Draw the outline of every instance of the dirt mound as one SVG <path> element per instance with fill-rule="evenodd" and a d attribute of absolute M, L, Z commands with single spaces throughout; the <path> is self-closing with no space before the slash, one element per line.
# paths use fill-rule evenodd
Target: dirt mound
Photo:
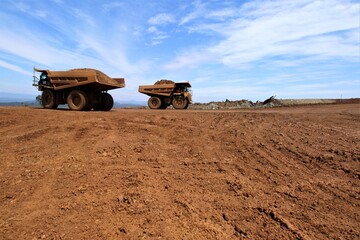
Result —
<path fill-rule="evenodd" d="M 214 102 L 204 103 L 196 103 L 192 105 L 190 105 L 190 109 L 204 110 L 225 109 L 231 109 L 252 108 L 265 108 L 279 106 L 283 106 L 284 104 L 279 100 L 274 97 L 276 96 L 272 96 L 264 101 L 264 102 L 259 101 L 255 102 L 255 103 L 249 100 L 241 100 L 231 101 L 227 99 L 223 102 Z"/>
<path fill-rule="evenodd" d="M 272 96 L 264 101 L 259 101 L 253 102 L 249 100 L 239 100 L 231 101 L 227 99 L 225 101 L 221 101 L 205 103 L 195 103 L 188 108 L 198 110 L 214 110 L 219 109 L 228 110 L 232 109 L 255 108 L 266 108 L 288 106 L 301 106 L 312 105 L 333 104 L 356 103 L 360 104 L 360 98 L 344 99 L 277 99 L 276 96 Z"/>
<path fill-rule="evenodd" d="M 355 104 L 360 104 L 360 98 L 352 98 L 348 99 L 336 99 L 336 102 L 340 104 L 345 104 L 343 103 L 349 104 L 353 104 L 357 103 Z"/>
<path fill-rule="evenodd" d="M 0 107 L 0 239 L 350 239 L 360 239 L 360 138 L 359 129 L 360 113 L 358 104 L 338 104 L 295 107 L 212 111 L 178 110 L 153 111 L 147 110 L 113 110 L 109 112 L 76 112 L 64 110 L 49 110 L 19 107 Z"/>
<path fill-rule="evenodd" d="M 171 80 L 162 79 L 157 81 L 156 80 L 155 85 L 164 84 L 174 84 L 175 82 Z"/>

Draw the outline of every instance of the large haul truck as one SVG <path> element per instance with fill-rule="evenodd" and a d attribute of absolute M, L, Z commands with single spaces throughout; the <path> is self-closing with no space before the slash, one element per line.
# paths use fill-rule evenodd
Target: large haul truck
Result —
<path fill-rule="evenodd" d="M 165 109 L 171 105 L 176 109 L 187 109 L 188 105 L 192 103 L 192 95 L 190 91 L 191 84 L 188 82 L 178 82 L 176 83 L 170 80 L 161 80 L 152 85 L 143 85 L 139 86 L 139 92 L 150 96 L 148 101 L 148 105 L 150 109 Z"/>
<path fill-rule="evenodd" d="M 51 109 L 56 109 L 61 104 L 67 104 L 71 110 L 82 111 L 88 111 L 92 109 L 99 111 L 110 111 L 114 103 L 112 96 L 108 92 L 109 90 L 126 87 L 124 78 L 112 78 L 98 70 L 85 68 L 83 69 L 73 69 L 65 71 L 61 71 L 43 70 L 34 68 L 34 81 L 33 85 L 37 87 L 39 91 L 42 91 L 41 99 L 41 103 L 44 108 Z M 35 77 L 35 72 L 41 73 L 39 78 Z"/>

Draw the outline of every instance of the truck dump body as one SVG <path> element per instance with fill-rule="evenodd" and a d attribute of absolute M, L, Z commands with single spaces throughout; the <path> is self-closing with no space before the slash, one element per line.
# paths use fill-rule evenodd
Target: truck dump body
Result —
<path fill-rule="evenodd" d="M 182 86 L 191 87 L 191 84 L 188 82 L 177 82 L 179 83 L 167 84 L 161 84 L 147 85 L 143 85 L 139 86 L 139 92 L 150 96 L 155 95 L 166 96 L 168 97 L 173 93 L 177 86 Z"/>
<path fill-rule="evenodd" d="M 175 86 L 175 84 L 161 84 L 157 85 L 145 85 L 139 86 L 139 92 L 150 96 L 155 95 L 166 96 L 170 96 Z"/>
<path fill-rule="evenodd" d="M 124 78 L 111 78 L 105 74 L 98 70 L 94 69 L 73 69 L 66 71 L 56 71 L 44 70 L 33 68 L 37 72 L 45 73 L 47 77 L 51 84 L 51 88 L 55 90 L 59 90 L 78 86 L 87 85 L 102 91 L 125 87 L 125 83 Z M 42 83 L 40 78 L 39 85 L 49 89 L 48 85 Z"/>

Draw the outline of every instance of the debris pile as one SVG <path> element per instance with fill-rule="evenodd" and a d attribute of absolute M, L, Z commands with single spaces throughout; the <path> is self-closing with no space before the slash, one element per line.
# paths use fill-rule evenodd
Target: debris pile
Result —
<path fill-rule="evenodd" d="M 156 80 L 155 85 L 164 84 L 174 84 L 174 81 L 165 79 L 162 79 L 157 81 Z"/>
<path fill-rule="evenodd" d="M 205 110 L 227 109 L 231 109 L 250 108 L 261 108 L 276 107 L 283 106 L 281 100 L 276 99 L 275 96 L 271 96 L 271 97 L 262 102 L 260 101 L 256 101 L 255 103 L 249 100 L 238 100 L 232 101 L 227 99 L 224 101 L 218 102 L 212 101 L 214 102 L 204 103 L 196 103 L 190 106 L 190 109 Z"/>

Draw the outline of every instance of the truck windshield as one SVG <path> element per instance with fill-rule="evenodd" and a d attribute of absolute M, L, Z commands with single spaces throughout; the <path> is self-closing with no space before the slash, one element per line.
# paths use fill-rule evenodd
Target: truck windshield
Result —
<path fill-rule="evenodd" d="M 47 73 L 46 72 L 42 72 L 40 76 L 40 79 L 43 80 L 47 79 Z"/>

